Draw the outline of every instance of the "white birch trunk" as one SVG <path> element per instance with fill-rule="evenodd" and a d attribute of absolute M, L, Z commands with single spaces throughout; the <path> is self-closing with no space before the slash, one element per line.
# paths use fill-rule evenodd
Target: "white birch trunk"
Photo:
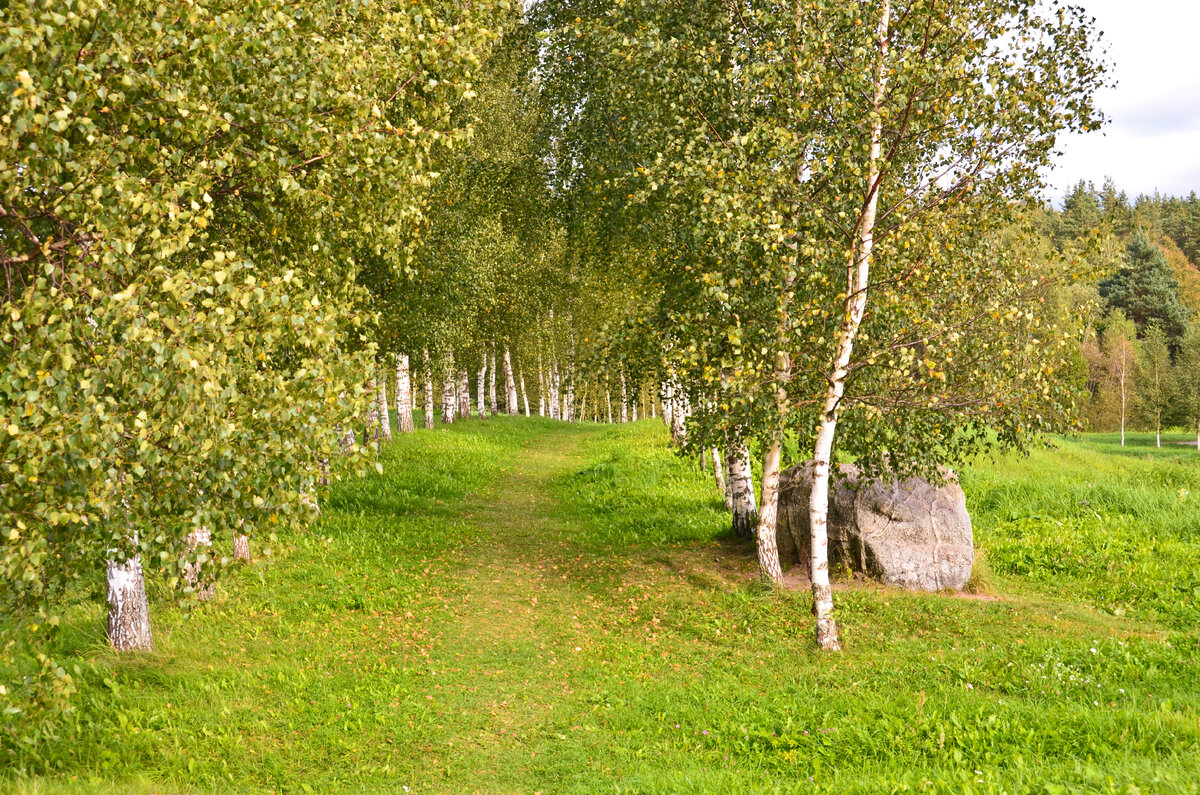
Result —
<path fill-rule="evenodd" d="M 519 416 L 519 407 L 517 389 L 512 364 L 510 348 L 506 345 L 504 349 L 503 360 L 506 400 L 506 410 L 509 416 Z"/>
<path fill-rule="evenodd" d="M 631 415 L 630 417 L 631 421 L 636 422 L 638 419 L 639 397 L 635 396 L 631 402 Z"/>
<path fill-rule="evenodd" d="M 459 369 L 457 384 L 458 396 L 458 400 L 457 404 L 459 417 L 463 419 L 470 419 L 471 415 L 471 408 L 469 382 L 469 375 L 466 369 Z"/>
<path fill-rule="evenodd" d="M 572 314 L 568 313 L 569 339 L 568 363 L 564 419 L 569 422 L 575 421 L 575 395 L 574 391 L 575 383 L 575 341 Z"/>
<path fill-rule="evenodd" d="M 518 362 L 518 377 L 520 389 L 520 394 L 524 409 L 524 413 L 527 418 L 531 416 L 529 401 L 523 376 L 523 366 Z"/>
<path fill-rule="evenodd" d="M 546 397 L 546 382 L 541 351 L 539 348 L 538 357 L 538 383 L 539 405 L 539 417 L 546 417 L 546 406 L 547 402 Z"/>
<path fill-rule="evenodd" d="M 381 446 L 382 436 L 379 413 L 378 390 L 377 379 L 373 376 L 368 382 L 367 411 L 365 421 L 364 438 L 367 444 L 372 445 L 378 450 Z"/>
<path fill-rule="evenodd" d="M 613 424 L 613 416 L 611 396 L 611 390 L 606 389 L 605 393 L 607 417 L 608 424 Z"/>
<path fill-rule="evenodd" d="M 195 559 L 185 563 L 185 579 L 188 585 L 196 594 L 199 601 L 206 601 L 212 597 L 214 592 L 214 587 L 211 581 L 207 581 L 203 575 L 204 563 L 211 559 L 211 531 L 205 526 L 201 526 L 189 533 L 186 538 L 188 551 L 190 556 L 200 550 Z"/>
<path fill-rule="evenodd" d="M 550 415 L 552 419 L 562 419 L 560 396 L 560 389 L 561 383 L 557 360 L 552 360 L 550 367 Z"/>
<path fill-rule="evenodd" d="M 489 368 L 490 366 L 489 379 L 489 403 L 491 412 L 495 415 L 498 411 L 498 406 L 496 384 L 496 358 L 494 352 L 490 355 Z"/>
<path fill-rule="evenodd" d="M 423 420 L 424 429 L 434 429 L 434 410 L 435 402 L 431 363 L 428 350 L 423 348 L 424 371 Z"/>
<path fill-rule="evenodd" d="M 629 399 L 625 374 L 623 368 L 620 374 L 620 394 L 619 423 L 627 423 L 629 419 L 628 407 Z M 634 410 L 636 411 L 636 405 Z"/>
<path fill-rule="evenodd" d="M 249 537 L 244 534 L 236 534 L 235 539 L 234 556 L 235 560 L 247 562 L 251 561 L 249 542 Z"/>
<path fill-rule="evenodd" d="M 747 445 L 742 442 L 728 446 L 726 455 L 729 471 L 728 487 L 731 493 L 732 527 L 733 531 L 738 537 L 751 538 L 756 535 L 758 524 L 758 515 L 752 477 L 751 462 Z"/>
<path fill-rule="evenodd" d="M 487 357 L 484 356 L 482 365 L 478 373 L 477 384 L 477 407 L 480 418 L 485 419 L 488 417 L 486 406 L 486 385 Z"/>
<path fill-rule="evenodd" d="M 245 562 L 250 562 L 251 558 L 250 556 L 249 537 L 244 533 L 240 532 L 240 528 L 244 525 L 244 519 L 239 517 L 238 525 L 239 530 L 235 532 L 234 560 Z"/>
<path fill-rule="evenodd" d="M 777 528 L 780 466 L 781 462 L 782 441 L 776 438 L 768 448 L 763 458 L 762 497 L 756 536 L 756 544 L 761 577 L 766 581 L 775 584 L 782 582 L 782 573 L 777 544 Z"/>
<path fill-rule="evenodd" d="M 407 354 L 399 354 L 396 358 L 396 386 L 397 428 L 400 433 L 412 433 L 414 429 L 413 415 L 414 399 L 412 392 L 412 387 L 409 358 Z"/>
<path fill-rule="evenodd" d="M 381 439 L 389 441 L 392 439 L 392 435 L 390 414 L 386 388 L 387 378 L 381 377 L 376 381 L 377 391 L 378 409 L 381 435 Z"/>
<path fill-rule="evenodd" d="M 874 230 L 882 178 L 880 163 L 882 128 L 881 107 L 885 98 L 886 70 L 890 21 L 890 0 L 881 0 L 881 13 L 876 42 L 878 56 L 873 77 L 874 91 L 866 183 L 868 195 L 858 225 L 858 239 L 848 271 L 844 313 L 813 456 L 813 480 L 810 503 L 810 561 L 817 643 L 820 648 L 831 651 L 840 650 L 829 576 L 828 549 L 828 505 L 833 449 L 840 405 L 843 397 L 855 340 L 865 312 L 874 241 Z"/>
<path fill-rule="evenodd" d="M 116 550 L 110 550 L 110 558 L 107 563 L 107 579 L 108 601 L 107 634 L 114 651 L 150 651 L 153 647 L 148 601 L 146 596 L 143 572 L 139 554 L 132 555 L 123 562 L 114 561 Z M 137 536 L 135 532 L 132 539 L 135 549 L 137 544 Z"/>
<path fill-rule="evenodd" d="M 726 501 L 727 509 L 729 508 L 728 492 L 727 491 L 722 463 L 718 449 L 714 447 L 711 450 L 713 470 L 715 483 L 718 490 Z"/>
<path fill-rule="evenodd" d="M 454 422 L 457 411 L 457 392 L 453 364 L 449 362 L 445 366 L 443 381 L 442 408 L 442 424 L 449 424 Z"/>

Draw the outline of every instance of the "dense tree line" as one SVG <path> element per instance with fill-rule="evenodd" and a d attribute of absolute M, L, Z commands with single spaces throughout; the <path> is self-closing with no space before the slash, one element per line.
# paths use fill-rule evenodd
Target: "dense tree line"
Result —
<path fill-rule="evenodd" d="M 1097 189 L 1093 183 L 1079 183 L 1065 198 L 1060 208 L 1046 206 L 1036 210 L 1039 230 L 1059 251 L 1078 256 L 1088 263 L 1085 275 L 1063 300 L 1083 325 L 1082 358 L 1076 377 L 1082 392 L 1079 419 L 1085 430 L 1122 432 L 1129 428 L 1154 431 L 1160 436 L 1164 428 L 1189 428 L 1200 434 L 1199 380 L 1200 334 L 1194 328 L 1200 306 L 1200 271 L 1196 264 L 1196 242 L 1200 233 L 1200 201 L 1194 193 L 1187 197 L 1140 196 L 1132 201 L 1108 179 Z"/>

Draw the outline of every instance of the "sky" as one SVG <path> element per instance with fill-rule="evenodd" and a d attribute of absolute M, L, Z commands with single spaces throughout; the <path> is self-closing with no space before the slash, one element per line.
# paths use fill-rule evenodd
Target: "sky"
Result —
<path fill-rule="evenodd" d="M 1194 190 L 1200 193 L 1200 54 L 1200 0 L 1072 0 L 1094 16 L 1098 27 L 1103 33 L 1117 86 L 1098 95 L 1099 104 L 1110 120 L 1100 131 L 1060 140 L 1058 164 L 1049 174 L 1047 197 L 1058 203 L 1067 190 L 1081 179 L 1093 180 L 1098 187 L 1106 175 L 1113 177 L 1118 187 L 1133 197 L 1157 190 L 1165 194 L 1185 195 Z"/>

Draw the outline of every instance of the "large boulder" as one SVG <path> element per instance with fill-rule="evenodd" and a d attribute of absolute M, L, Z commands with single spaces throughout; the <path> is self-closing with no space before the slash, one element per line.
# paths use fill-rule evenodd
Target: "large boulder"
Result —
<path fill-rule="evenodd" d="M 861 483 L 858 468 L 844 463 L 831 483 L 828 520 L 829 558 L 832 573 L 841 568 L 863 573 L 886 584 L 923 592 L 963 588 L 970 576 L 974 558 L 972 525 L 965 505 L 965 496 L 952 471 L 943 470 L 944 485 L 939 487 L 920 477 L 901 481 Z M 812 465 L 810 461 L 782 472 L 777 539 L 784 570 L 795 564 L 808 565 L 810 529 L 809 516 Z"/>

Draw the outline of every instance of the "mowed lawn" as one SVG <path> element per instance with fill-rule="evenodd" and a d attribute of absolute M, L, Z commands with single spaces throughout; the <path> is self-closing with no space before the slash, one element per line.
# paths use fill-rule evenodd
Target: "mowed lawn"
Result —
<path fill-rule="evenodd" d="M 846 652 L 830 657 L 813 649 L 808 594 L 771 594 L 756 582 L 752 547 L 729 539 L 725 511 L 708 475 L 669 452 L 661 423 L 575 427 L 547 420 L 494 418 L 399 438 L 384 451 L 384 474 L 344 483 L 323 498 L 324 517 L 312 531 L 281 535 L 269 557 L 222 585 L 216 601 L 184 615 L 156 592 L 154 654 L 117 657 L 105 648 L 100 603 L 73 609 L 57 654 L 78 672 L 80 691 L 52 741 L 10 759 L 0 789 L 22 792 L 864 792 L 1196 792 L 1200 775 L 1200 453 L 1179 445 L 1157 450 L 1140 435 L 1122 452 L 1108 436 L 1064 442 L 1026 458 L 980 463 L 963 473 L 982 558 L 972 596 L 916 595 L 879 587 L 845 584 L 836 594 Z"/>

